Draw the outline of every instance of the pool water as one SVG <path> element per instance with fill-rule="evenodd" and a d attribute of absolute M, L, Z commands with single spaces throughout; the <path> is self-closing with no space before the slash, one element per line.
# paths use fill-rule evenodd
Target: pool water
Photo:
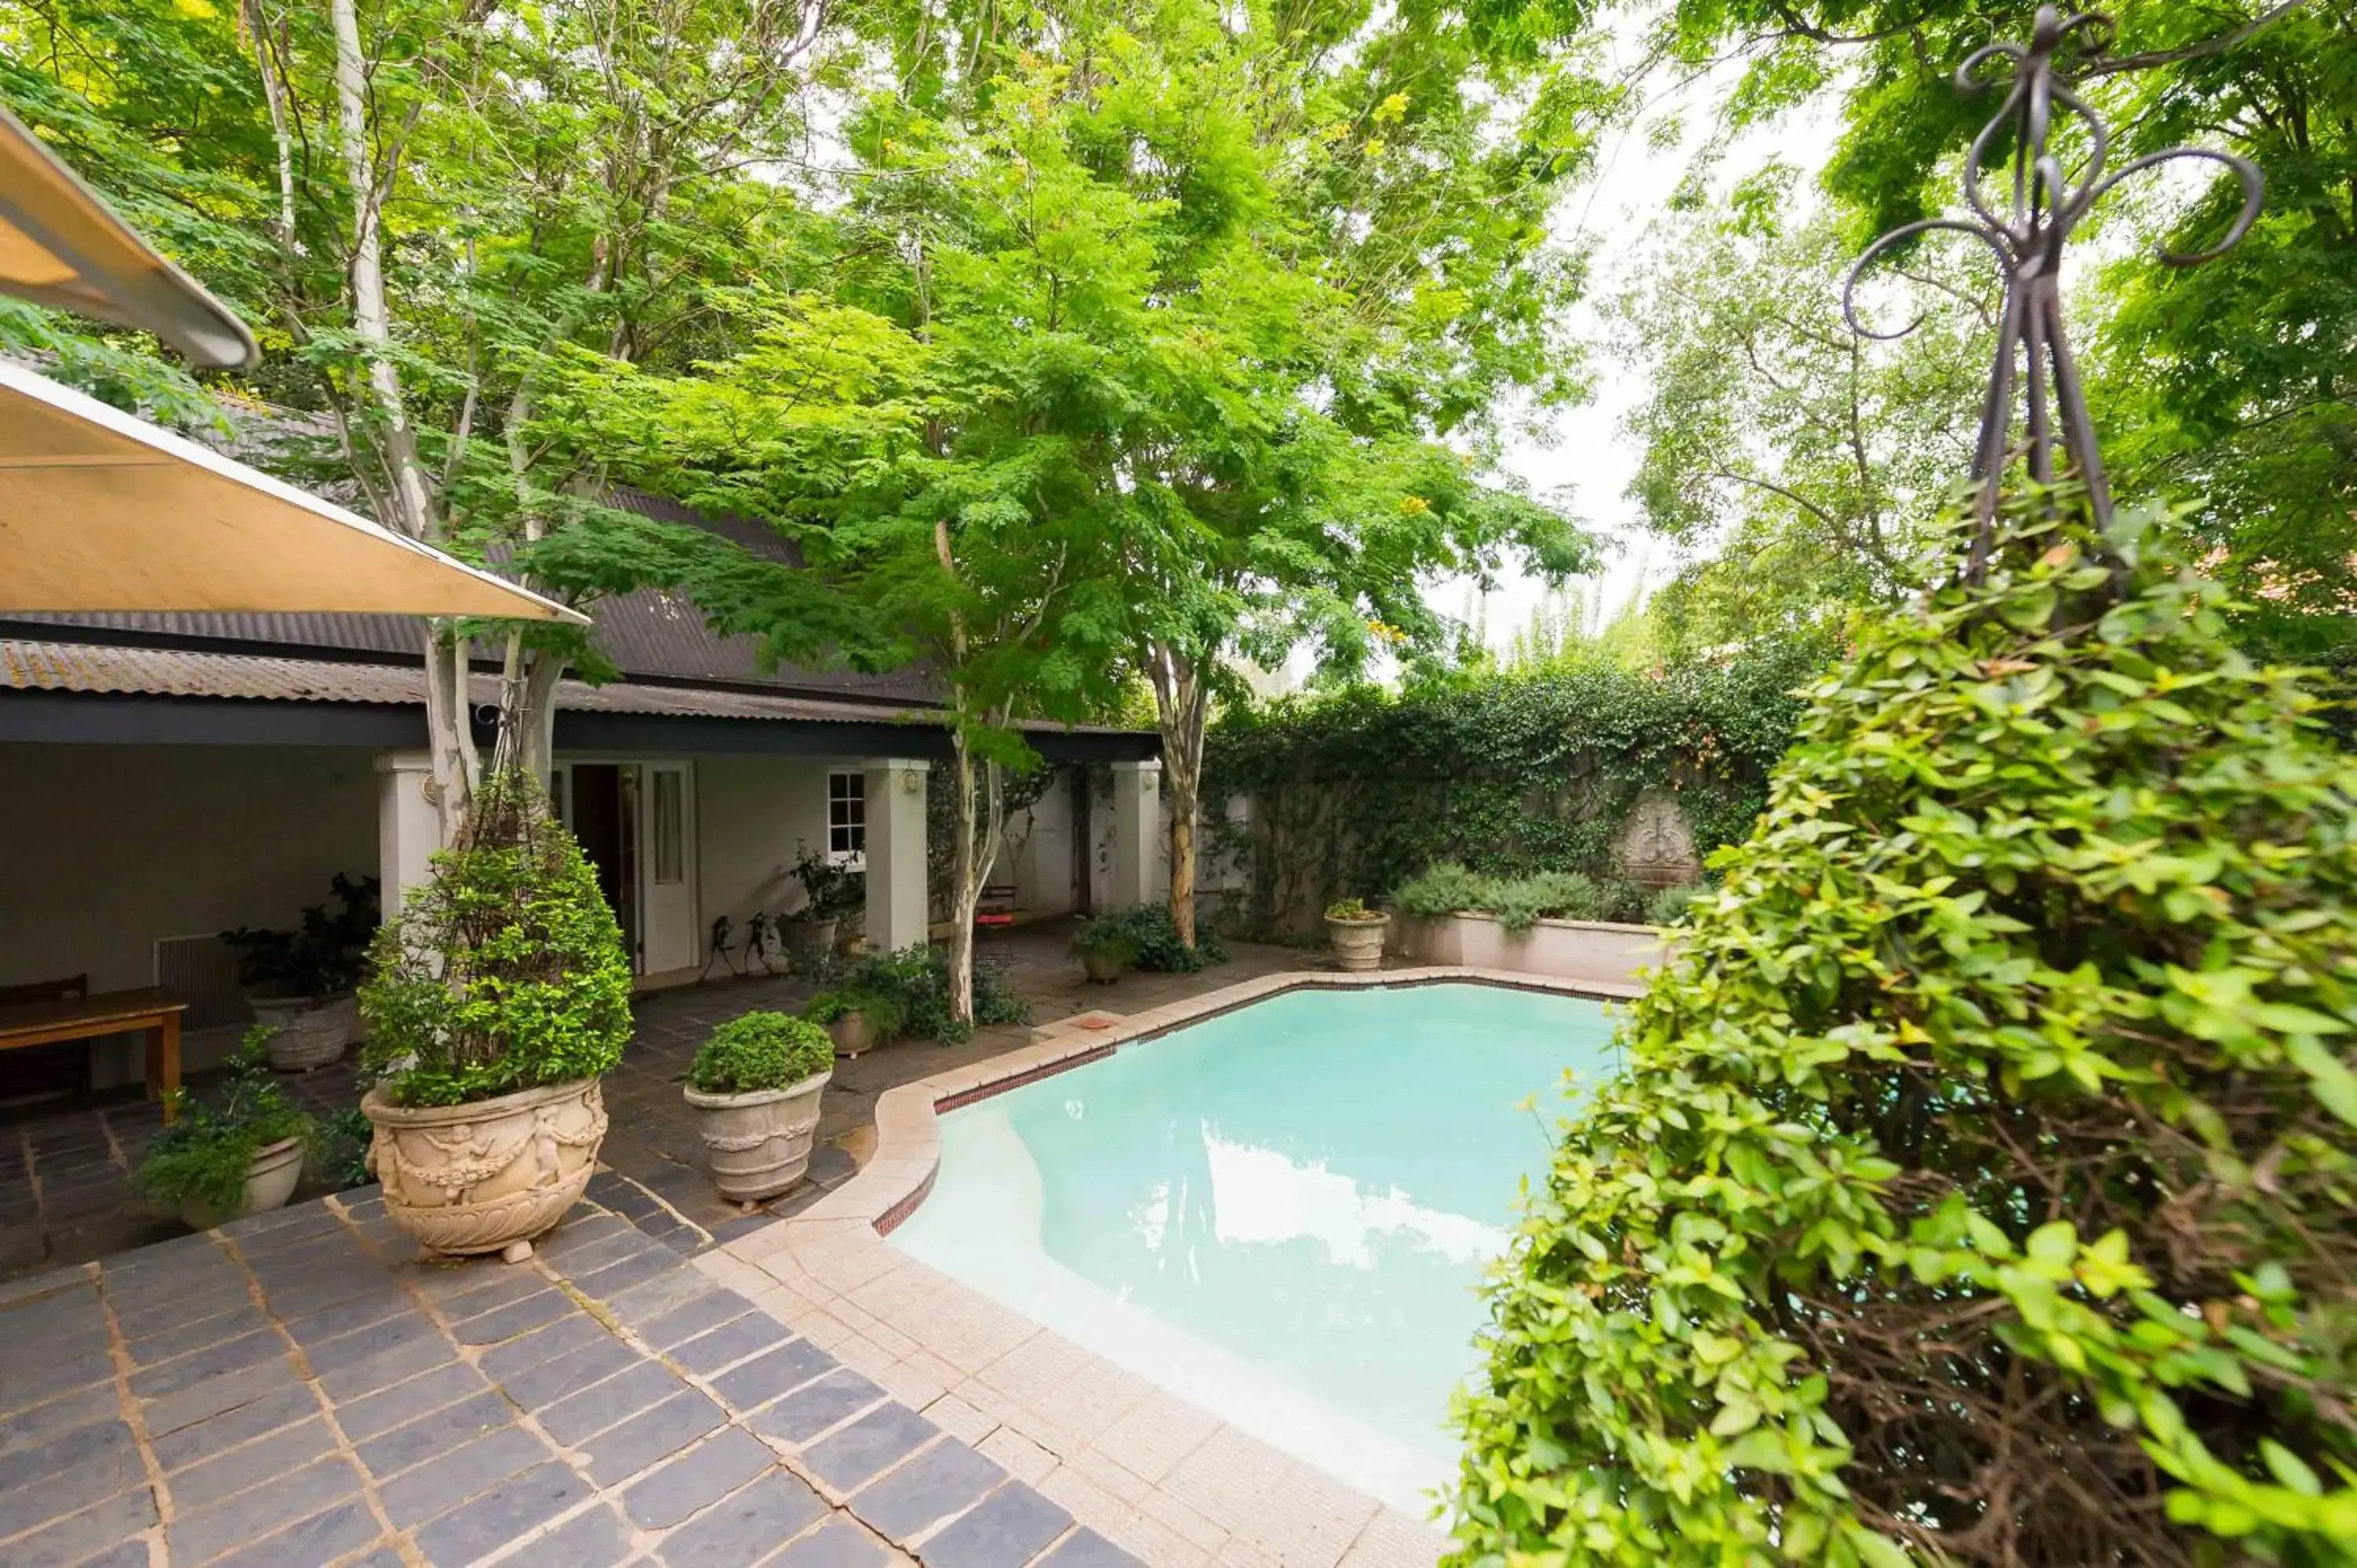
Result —
<path fill-rule="evenodd" d="M 1457 984 L 1289 992 L 943 1116 L 941 1170 L 931 1196 L 889 1240 L 914 1256 L 1272 1444 L 1389 1500 L 1413 1507 L 1451 1477 L 1456 1443 L 1445 1427 L 1451 1390 L 1473 1369 L 1484 1269 L 1507 1248 L 1523 1179 L 1544 1173 L 1566 1069 L 1590 1085 L 1612 1070 L 1611 1026 L 1600 1003 L 1499 987 Z"/>

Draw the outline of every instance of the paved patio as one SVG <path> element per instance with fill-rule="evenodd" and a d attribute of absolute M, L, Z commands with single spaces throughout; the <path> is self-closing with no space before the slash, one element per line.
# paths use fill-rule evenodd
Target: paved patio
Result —
<path fill-rule="evenodd" d="M 618 1216 L 587 1205 L 526 1264 L 421 1265 L 370 1188 L 0 1287 L 0 1560 L 18 1568 L 82 1564 L 555 1563 L 573 1568 L 636 1562 L 716 1568 L 760 1563 L 797 1568 L 880 1568 L 914 1560 L 933 1568 L 1131 1568 L 1135 1563 L 1065 1509 Z"/>
<path fill-rule="evenodd" d="M 704 1172 L 700 1147 L 680 1090 L 690 1058 L 715 1025 L 750 1010 L 796 1008 L 816 990 L 809 982 L 763 976 L 660 992 L 637 1002 L 635 1038 L 604 1090 L 612 1125 L 600 1157 L 608 1167 L 592 1195 L 685 1252 L 757 1228 L 770 1217 L 720 1200 Z M 161 1115 L 131 1090 L 87 1105 L 55 1101 L 0 1112 L 0 1280 L 98 1259 L 186 1233 L 178 1221 L 154 1216 L 131 1189 L 128 1179 Z M 984 940 L 982 957 L 1006 966 L 1011 985 L 1032 1004 L 1035 1025 L 1046 1026 L 1094 1008 L 1133 1015 L 1241 981 L 1300 967 L 1304 955 L 1294 950 L 1241 943 L 1232 961 L 1195 975 L 1131 974 L 1111 987 L 1089 985 L 1066 950 L 1072 925 L 1060 921 L 997 934 Z M 983 1029 L 963 1047 L 902 1040 L 838 1065 L 826 1093 L 811 1182 L 770 1208 L 776 1214 L 792 1213 L 848 1180 L 872 1147 L 874 1107 L 881 1094 L 908 1082 L 995 1057 L 1030 1043 L 1031 1027 L 1005 1026 Z M 309 1107 L 323 1114 L 357 1102 L 353 1063 L 345 1062 L 284 1080 Z"/>

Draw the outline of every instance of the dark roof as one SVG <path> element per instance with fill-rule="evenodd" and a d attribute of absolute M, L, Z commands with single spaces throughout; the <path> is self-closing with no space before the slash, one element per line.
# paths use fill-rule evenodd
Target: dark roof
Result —
<path fill-rule="evenodd" d="M 718 683 L 753 690 L 899 705 L 933 704 L 935 689 L 921 670 L 876 674 L 780 665 L 765 673 L 759 665 L 755 639 L 716 635 L 693 602 L 661 590 L 641 590 L 600 601 L 589 610 L 596 624 L 590 636 L 625 674 L 659 682 Z M 110 635 L 87 640 L 209 651 L 300 657 L 326 652 L 367 661 L 420 659 L 423 623 L 415 618 L 347 614 L 205 614 L 102 612 L 12 615 L 7 630 L 49 641 L 59 640 L 53 628 L 74 628 Z M 800 558 L 790 543 L 757 521 L 706 518 L 674 501 L 634 490 L 615 489 L 608 502 L 657 521 L 700 527 L 773 560 L 799 565 Z"/>

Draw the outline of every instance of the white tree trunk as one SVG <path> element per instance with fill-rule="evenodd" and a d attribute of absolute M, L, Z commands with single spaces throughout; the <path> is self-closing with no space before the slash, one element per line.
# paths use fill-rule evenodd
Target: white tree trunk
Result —
<path fill-rule="evenodd" d="M 1204 740 L 1208 713 L 1208 691 L 1197 662 L 1169 644 L 1157 643 L 1148 660 L 1157 703 L 1157 725 L 1163 743 L 1164 779 L 1170 808 L 1168 836 L 1170 875 L 1168 907 L 1178 939 L 1189 949 L 1196 945 L 1197 823 Z"/>
<path fill-rule="evenodd" d="M 375 168 L 368 143 L 367 70 L 357 23 L 356 0 L 330 0 L 339 139 L 355 211 L 349 268 L 354 331 L 367 356 L 365 382 L 379 430 L 376 444 L 394 515 L 380 521 L 415 540 L 437 542 L 440 519 L 418 453 L 397 371 L 389 355 L 393 337 L 382 266 L 382 209 L 392 173 Z M 449 639 L 444 626 L 429 625 L 425 639 L 428 741 L 443 840 L 448 843 L 470 801 L 479 768 L 467 714 L 466 639 Z"/>
<path fill-rule="evenodd" d="M 949 965 L 950 1010 L 953 1019 L 971 1026 L 974 1017 L 973 983 L 975 918 L 985 879 L 997 857 L 1004 829 L 1004 777 L 1000 763 L 985 760 L 977 767 L 963 727 L 953 733 L 954 788 L 957 792 L 957 827 L 952 879 Z"/>

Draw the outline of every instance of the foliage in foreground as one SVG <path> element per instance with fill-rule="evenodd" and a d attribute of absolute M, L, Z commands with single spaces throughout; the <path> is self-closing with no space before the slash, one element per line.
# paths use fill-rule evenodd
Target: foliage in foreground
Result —
<path fill-rule="evenodd" d="M 970 1025 L 954 1018 L 950 1001 L 950 961 L 947 951 L 922 943 L 890 952 L 868 955 L 856 960 L 839 990 L 881 998 L 888 1008 L 897 1009 L 905 1035 L 948 1044 L 962 1043 L 979 1026 L 1029 1023 L 1030 1008 L 1006 983 L 1005 965 L 987 961 L 975 961 L 972 972 L 974 1019 Z"/>
<path fill-rule="evenodd" d="M 312 1138 L 314 1120 L 298 1107 L 268 1069 L 267 1055 L 268 1026 L 251 1028 L 218 1093 L 203 1100 L 177 1090 L 176 1120 L 151 1137 L 145 1157 L 135 1174 L 135 1184 L 145 1197 L 172 1208 L 190 1199 L 225 1216 L 242 1204 L 248 1171 L 256 1152 L 289 1138 Z"/>
<path fill-rule="evenodd" d="M 698 1049 L 688 1072 L 688 1084 L 697 1091 L 709 1094 L 737 1094 L 781 1090 L 832 1069 L 834 1058 L 832 1041 L 821 1026 L 808 1019 L 772 1011 L 754 1011 L 719 1024 Z"/>
<path fill-rule="evenodd" d="M 1724 880 L 1622 1031 L 1630 1066 L 1570 1125 L 1493 1297 L 1488 1370 L 1462 1406 L 1460 1564 L 1555 1552 L 1576 1562 L 1656 1565 L 1783 1559 L 1836 1563 L 2346 1563 L 2357 1550 L 2357 765 L 2323 740 L 2314 699 L 2293 671 L 2254 666 L 2226 642 L 2223 605 L 2148 517 L 2122 520 L 2107 547 L 2078 525 L 2015 520 L 1986 588 L 1950 587 L 1867 637 L 1856 661 L 1819 684 L 1759 832 L 1716 862 Z"/>
<path fill-rule="evenodd" d="M 1215 934 L 1199 926 L 1194 947 L 1188 946 L 1179 935 L 1168 905 L 1146 904 L 1100 916 L 1091 922 L 1091 929 L 1104 932 L 1104 940 L 1123 937 L 1136 945 L 1135 966 L 1148 972 L 1189 973 L 1229 961 L 1230 955 Z"/>
<path fill-rule="evenodd" d="M 373 950 L 373 975 L 361 989 L 361 1009 L 371 1028 L 363 1064 L 393 1103 L 409 1106 L 445 1105 L 486 1099 L 533 1087 L 603 1075 L 617 1064 L 630 1036 L 631 972 L 619 926 L 576 841 L 551 815 L 530 777 L 509 772 L 485 779 L 451 849 L 436 854 L 428 881 L 408 894 L 399 919 L 382 928 Z"/>

